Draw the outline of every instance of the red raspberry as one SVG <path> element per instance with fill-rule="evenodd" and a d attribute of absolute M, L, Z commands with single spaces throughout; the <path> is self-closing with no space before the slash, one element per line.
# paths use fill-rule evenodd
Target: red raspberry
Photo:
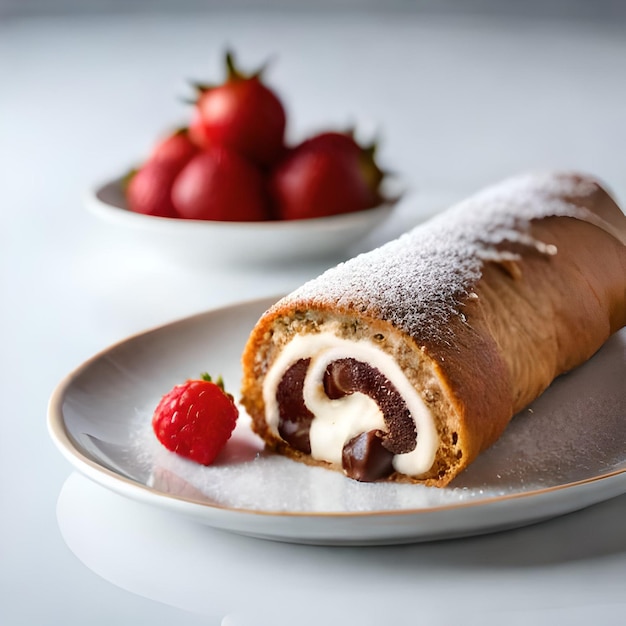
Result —
<path fill-rule="evenodd" d="M 160 400 L 152 419 L 152 426 L 158 440 L 169 450 L 204 465 L 210 465 L 229 439 L 235 427 L 238 416 L 238 410 L 231 395 L 225 392 L 221 377 L 215 384 L 207 374 L 203 374 L 201 380 L 191 380 L 176 386 Z"/>

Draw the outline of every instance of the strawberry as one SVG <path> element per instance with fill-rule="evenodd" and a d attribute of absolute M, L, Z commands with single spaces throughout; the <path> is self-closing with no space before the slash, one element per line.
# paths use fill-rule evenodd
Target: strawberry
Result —
<path fill-rule="evenodd" d="M 192 140 L 188 128 L 183 127 L 176 130 L 162 138 L 154 147 L 148 159 L 150 161 L 164 162 L 172 165 L 180 170 L 199 150 Z"/>
<path fill-rule="evenodd" d="M 224 147 L 212 147 L 193 157 L 177 177 L 172 190 L 172 201 L 177 212 L 182 218 L 202 220 L 237 221 L 261 221 L 269 218 L 269 205 L 265 181 L 260 171 L 254 165 L 238 154 Z"/>
<path fill-rule="evenodd" d="M 170 166 L 168 163 L 148 161 L 130 177 L 126 189 L 126 199 L 130 210 L 142 214 L 163 217 L 178 217 L 171 199 L 171 189 L 179 170 Z"/>
<path fill-rule="evenodd" d="M 271 174 L 270 188 L 279 218 L 288 220 L 321 217 L 363 210 L 376 206 L 381 200 L 378 189 L 380 180 L 364 167 L 365 162 L 362 149 L 347 136 L 335 133 L 325 133 L 302 143 L 291 151 Z"/>
<path fill-rule="evenodd" d="M 201 149 L 205 149 L 211 145 L 211 141 L 205 130 L 201 115 L 196 106 L 191 114 L 188 130 L 189 137 L 193 144 Z"/>
<path fill-rule="evenodd" d="M 186 128 L 181 128 L 167 135 L 156 144 L 146 162 L 136 171 L 130 174 L 125 182 L 125 193 L 130 210 L 143 214 L 164 217 L 179 217 L 171 201 L 171 191 L 175 180 L 181 170 L 199 149 L 191 142 Z"/>
<path fill-rule="evenodd" d="M 194 84 L 199 93 L 195 108 L 196 113 L 192 122 L 192 137 L 202 147 L 224 145 L 238 152 L 262 167 L 266 168 L 274 164 L 284 151 L 284 137 L 286 122 L 285 110 L 277 95 L 262 82 L 262 69 L 250 75 L 245 75 L 236 68 L 232 54 L 227 51 L 226 58 L 227 78 L 223 84 L 216 86 Z"/>
<path fill-rule="evenodd" d="M 235 427 L 238 416 L 238 410 L 231 395 L 225 392 L 221 377 L 215 384 L 208 374 L 202 374 L 201 380 L 189 380 L 182 384 L 176 386 L 162 398 L 155 410 L 152 420 L 153 430 L 158 440 L 169 450 L 203 465 L 210 465 L 229 440 Z"/>
<path fill-rule="evenodd" d="M 343 152 L 357 159 L 363 175 L 370 189 L 378 193 L 380 185 L 385 175 L 384 171 L 380 169 L 376 161 L 376 154 L 377 146 L 375 142 L 365 147 L 361 146 L 355 139 L 352 131 L 344 132 L 328 131 L 313 136 L 307 139 L 300 144 L 300 150 L 312 150 L 316 149 L 338 151 Z"/>

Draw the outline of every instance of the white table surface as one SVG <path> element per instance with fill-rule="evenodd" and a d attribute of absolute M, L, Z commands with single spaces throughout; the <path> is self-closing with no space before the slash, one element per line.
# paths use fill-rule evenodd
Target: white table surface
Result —
<path fill-rule="evenodd" d="M 382 130 L 382 160 L 403 174 L 412 190 L 390 223 L 353 251 L 378 244 L 419 218 L 420 212 L 517 171 L 544 167 L 579 168 L 600 175 L 622 200 L 626 198 L 626 28 L 623 22 L 546 21 L 396 14 L 239 14 L 139 15 L 6 19 L 0 26 L 0 180 L 2 184 L 1 232 L 2 430 L 0 437 L 0 624 L 212 624 L 257 626 L 291 624 L 488 624 L 624 624 L 626 608 L 626 496 L 534 527 L 479 538 L 395 548 L 324 548 L 280 544 L 227 535 L 122 498 L 75 474 L 51 443 L 46 430 L 47 397 L 64 375 L 97 351 L 142 329 L 221 305 L 291 289 L 326 266 L 331 260 L 264 271 L 175 267 L 145 254 L 85 211 L 82 198 L 89 186 L 121 171 L 145 154 L 157 133 L 180 120 L 186 110 L 177 98 L 187 95 L 185 79 L 216 77 L 222 48 L 230 42 L 246 66 L 276 55 L 268 77 L 289 106 L 292 138 L 331 124 L 346 125 L 356 119 L 362 128 Z"/>

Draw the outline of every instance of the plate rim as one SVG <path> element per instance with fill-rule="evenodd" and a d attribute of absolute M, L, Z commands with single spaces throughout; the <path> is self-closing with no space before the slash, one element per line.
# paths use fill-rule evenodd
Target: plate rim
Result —
<path fill-rule="evenodd" d="M 88 478 L 113 491 L 128 497 L 128 491 L 136 494 L 141 501 L 153 504 L 176 502 L 178 508 L 189 508 L 195 511 L 209 511 L 215 515 L 230 515 L 290 518 L 305 518 L 311 520 L 381 518 L 402 517 L 441 513 L 446 511 L 476 509 L 505 502 L 533 499 L 597 483 L 626 477 L 626 467 L 575 481 L 532 490 L 474 499 L 470 501 L 443 504 L 426 507 L 364 511 L 293 511 L 254 509 L 228 506 L 161 491 L 127 477 L 90 458 L 73 438 L 64 420 L 63 409 L 64 400 L 74 381 L 97 361 L 124 344 L 153 333 L 164 332 L 178 325 L 186 324 L 234 308 L 258 307 L 260 311 L 270 306 L 281 296 L 263 296 L 212 307 L 204 311 L 156 325 L 131 334 L 103 348 L 66 374 L 55 387 L 48 401 L 47 424 L 49 435 L 57 448 L 70 464 Z M 626 480 L 623 489 L 620 493 L 626 493 Z"/>

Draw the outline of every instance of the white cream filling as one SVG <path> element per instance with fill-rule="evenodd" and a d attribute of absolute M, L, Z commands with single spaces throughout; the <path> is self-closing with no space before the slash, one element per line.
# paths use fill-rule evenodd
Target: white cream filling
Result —
<path fill-rule="evenodd" d="M 323 386 L 324 373 L 328 365 L 337 359 L 352 358 L 367 363 L 381 372 L 395 387 L 402 397 L 415 423 L 417 433 L 416 446 L 411 452 L 395 455 L 393 459 L 393 466 L 396 471 L 415 477 L 426 472 L 432 467 L 439 444 L 439 439 L 432 414 L 393 357 L 368 340 L 351 341 L 339 337 L 331 332 L 325 331 L 317 334 L 296 335 L 282 350 L 265 377 L 263 392 L 267 422 L 272 431 L 278 436 L 279 414 L 276 392 L 279 384 L 287 370 L 300 359 L 311 359 L 304 383 L 303 393 L 304 403 L 314 416 L 309 433 L 312 458 L 341 464 L 342 450 L 346 443 L 355 436 L 374 429 L 387 430 L 382 413 L 376 402 L 368 396 L 358 392 L 333 400 L 326 396 Z"/>

